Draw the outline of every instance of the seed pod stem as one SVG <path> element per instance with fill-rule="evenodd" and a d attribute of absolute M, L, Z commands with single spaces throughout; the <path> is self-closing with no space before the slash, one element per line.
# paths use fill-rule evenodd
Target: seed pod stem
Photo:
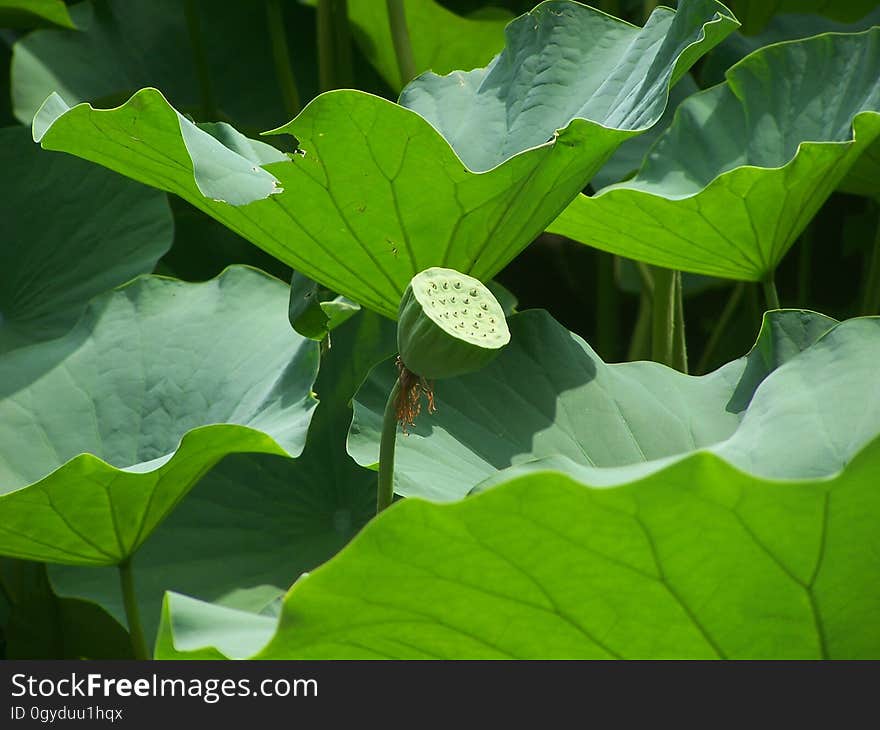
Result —
<path fill-rule="evenodd" d="M 385 406 L 380 444 L 377 501 L 377 515 L 390 505 L 393 499 L 394 490 L 393 477 L 396 440 L 398 423 L 397 406 L 398 396 L 401 386 L 399 377 L 392 388 Z"/>

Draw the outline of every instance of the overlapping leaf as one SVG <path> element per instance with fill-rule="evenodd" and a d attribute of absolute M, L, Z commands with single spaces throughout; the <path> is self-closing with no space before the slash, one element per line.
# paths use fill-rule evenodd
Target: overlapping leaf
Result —
<path fill-rule="evenodd" d="M 77 325 L 64 337 L 12 351 L 0 360 L 0 554 L 66 564 L 111 565 L 129 557 L 205 473 L 225 455 L 244 451 L 296 456 L 301 452 L 315 402 L 310 393 L 317 371 L 317 345 L 291 332 L 286 316 L 287 286 L 251 269 L 233 268 L 208 283 L 195 285 L 148 276 L 93 301 Z"/>
<path fill-rule="evenodd" d="M 161 88 L 178 108 L 203 118 L 205 114 L 219 114 L 249 129 L 259 130 L 276 125 L 286 117 L 272 59 L 267 17 L 264 8 L 245 2 L 213 2 L 202 0 L 193 3 L 193 28 L 187 27 L 186 4 L 177 0 L 105 0 L 75 3 L 69 10 L 80 31 L 60 32 L 56 30 L 36 31 L 15 43 L 11 68 L 13 101 L 16 116 L 22 123 L 29 123 L 47 95 L 57 91 L 68 104 L 91 101 L 100 107 L 120 103 L 138 89 L 149 85 Z M 298 33 L 289 43 L 300 52 L 291 56 L 304 99 L 314 94 L 316 80 L 313 65 L 315 43 L 313 33 Z M 314 22 L 312 12 L 296 3 L 284 3 L 291 29 L 303 27 L 304 21 Z M 204 78 L 200 78 L 199 63 L 204 63 Z"/>
<path fill-rule="evenodd" d="M 345 429 L 351 417 L 350 399 L 372 365 L 392 353 L 395 343 L 393 324 L 378 315 L 363 313 L 333 333 L 333 346 L 324 359 L 315 387 L 320 403 L 311 424 L 305 450 L 297 460 L 262 454 L 231 455 L 207 473 L 139 551 L 133 564 L 142 619 L 147 636 L 154 637 L 165 590 L 172 590 L 235 609 L 259 613 L 272 605 L 298 576 L 331 558 L 376 512 L 376 475 L 359 467 L 345 454 Z M 125 623 L 124 612 L 115 569 L 51 566 L 50 577 L 58 595 L 95 601 Z"/>
<path fill-rule="evenodd" d="M 635 179 L 603 189 L 595 197 L 579 196 L 548 229 L 598 248 L 665 267 L 728 278 L 757 281 L 769 276 L 812 217 L 858 159 L 880 135 L 880 27 L 857 34 L 829 34 L 763 48 L 727 71 L 728 82 L 689 98 L 681 105 L 672 126 L 658 141 Z"/>
<path fill-rule="evenodd" d="M 0 168 L 5 172 L 0 181 L 0 351 L 62 334 L 73 326 L 93 296 L 120 285 L 139 274 L 148 273 L 172 244 L 173 224 L 165 195 L 66 155 L 46 154 L 33 144 L 25 128 L 0 129 Z"/>
<path fill-rule="evenodd" d="M 0 28 L 31 28 L 45 25 L 71 28 L 75 27 L 71 19 L 66 5 L 63 0 L 0 0 Z"/>
<path fill-rule="evenodd" d="M 798 39 L 829 32 L 848 33 L 863 31 L 880 24 L 880 7 L 852 23 L 839 23 L 819 15 L 787 14 L 774 16 L 760 35 L 745 35 L 739 32 L 731 33 L 708 57 L 699 72 L 704 86 L 724 81 L 724 71 L 752 52 L 764 46 L 783 41 Z M 839 184 L 838 189 L 846 192 L 872 197 L 880 197 L 880 141 L 875 140 L 859 157 Z"/>
<path fill-rule="evenodd" d="M 272 164 L 225 148 L 179 116 L 156 90 L 143 90 L 118 110 L 96 111 L 83 104 L 68 111 L 59 97 L 51 98 L 34 119 L 35 137 L 47 148 L 67 151 L 179 195 L 310 278 L 374 310 L 393 317 L 408 281 L 416 272 L 433 265 L 449 266 L 487 281 L 552 220 L 621 142 L 650 127 L 663 114 L 669 86 L 737 24 L 715 0 L 690 0 L 676 13 L 660 7 L 642 30 L 570 1 L 550 0 L 508 26 L 506 50 L 485 69 L 443 77 L 423 75 L 406 89 L 402 101 L 420 113 L 358 91 L 336 91 L 318 97 L 294 120 L 275 132 L 295 135 L 302 153 Z M 285 191 L 245 184 L 248 168 L 260 182 L 270 173 Z M 234 183 L 223 176 L 231 168 L 242 174 Z M 205 198 L 206 178 L 218 185 Z M 217 199 L 240 203 L 255 201 L 236 209 Z"/>
<path fill-rule="evenodd" d="M 768 478 L 802 478 L 833 474 L 880 431 L 880 393 L 876 381 L 876 363 L 880 353 L 880 318 L 853 319 L 834 327 L 834 321 L 812 313 L 791 310 L 768 314 L 760 338 L 750 354 L 704 377 L 688 376 L 656 363 L 640 362 L 606 366 L 586 343 L 537 310 L 511 317 L 512 343 L 486 369 L 476 374 L 435 383 L 437 414 L 421 416 L 408 436 L 398 436 L 394 489 L 400 494 L 440 500 L 460 499 L 473 487 L 510 466 L 550 457 L 566 457 L 565 468 L 596 484 L 618 484 L 646 474 L 692 452 L 707 450 L 719 455 L 742 470 Z M 349 453 L 362 465 L 376 464 L 383 407 L 396 373 L 390 361 L 378 366 L 356 396 L 355 415 L 349 436 Z"/>
<path fill-rule="evenodd" d="M 856 21 L 874 9 L 876 5 L 875 0 L 731 0 L 730 4 L 743 24 L 744 32 L 751 34 L 761 31 L 778 14 L 802 13 L 807 14 L 821 14 L 836 21 L 851 22 Z"/>
<path fill-rule="evenodd" d="M 778 482 L 744 474 L 711 453 L 695 454 L 645 478 L 611 488 L 583 485 L 560 473 L 544 471 L 520 477 L 476 497 L 447 506 L 406 499 L 375 520 L 336 558 L 296 584 L 285 598 L 281 618 L 269 640 L 272 620 L 224 611 L 173 595 L 167 596 L 156 654 L 161 658 L 254 657 L 268 659 L 658 658 L 799 659 L 855 659 L 876 657 L 880 651 L 880 497 L 876 476 L 880 469 L 880 440 L 875 439 L 841 472 L 825 479 Z"/>

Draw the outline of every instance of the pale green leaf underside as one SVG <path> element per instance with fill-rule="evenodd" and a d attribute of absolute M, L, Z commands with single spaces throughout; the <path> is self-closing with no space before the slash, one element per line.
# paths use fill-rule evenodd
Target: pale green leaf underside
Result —
<path fill-rule="evenodd" d="M 164 591 L 174 591 L 230 608 L 260 613 L 272 599 L 280 597 L 300 574 L 315 568 L 338 552 L 376 512 L 376 475 L 356 465 L 345 453 L 345 430 L 352 416 L 349 401 L 373 363 L 390 355 L 396 344 L 394 323 L 373 313 L 362 312 L 332 334 L 332 356 L 325 358 L 314 388 L 320 403 L 311 422 L 306 447 L 297 460 L 265 454 L 232 454 L 209 471 L 140 548 L 133 564 L 142 621 L 149 641 L 156 635 Z M 95 601 L 125 625 L 125 615 L 116 569 L 53 565 L 48 572 L 57 595 Z"/>
<path fill-rule="evenodd" d="M 259 651 L 272 638 L 278 619 L 266 615 L 202 601 L 170 591 L 164 598 L 158 635 L 155 646 L 155 659 L 185 659 L 189 660 L 218 659 L 245 659 Z"/>
<path fill-rule="evenodd" d="M 0 28 L 31 28 L 46 25 L 52 25 L 71 29 L 75 28 L 63 0 L 0 0 Z"/>
<path fill-rule="evenodd" d="M 447 506 L 406 499 L 372 522 L 337 557 L 297 583 L 287 595 L 274 636 L 264 645 L 269 623 L 265 618 L 235 614 L 171 594 L 166 600 L 157 658 L 244 656 L 267 659 L 497 659 L 524 658 L 863 659 L 880 657 L 880 493 L 875 476 L 880 468 L 880 441 L 875 440 L 841 473 L 824 481 L 776 482 L 741 473 L 710 453 L 696 454 L 646 478 L 614 488 L 587 487 L 556 471 L 525 475 L 478 496 Z"/>
<path fill-rule="evenodd" d="M 680 106 L 673 124 L 659 140 L 634 179 L 604 189 L 593 197 L 579 195 L 547 229 L 601 249 L 661 266 L 727 278 L 756 281 L 768 277 L 814 215 L 860 157 L 880 135 L 880 27 L 859 34 L 827 34 L 804 40 L 773 45 L 752 54 L 727 72 L 728 82 L 691 97 Z"/>
<path fill-rule="evenodd" d="M 75 32 L 52 29 L 40 30 L 20 37 L 13 45 L 10 78 L 13 110 L 17 119 L 27 125 L 48 95 L 56 91 L 69 105 L 89 100 L 102 108 L 118 104 L 142 87 L 160 87 L 176 108 L 201 118 L 215 114 L 253 131 L 279 124 L 286 116 L 274 69 L 265 8 L 248 9 L 253 3 L 193 1 L 202 54 L 211 81 L 210 97 L 217 111 L 208 112 L 187 22 L 187 2 L 176 0 L 93 0 L 70 4 L 70 15 L 80 30 Z M 313 21 L 314 15 L 294 2 L 285 2 L 285 16 L 290 26 L 288 36 L 292 52 L 290 60 L 304 98 L 313 95 L 315 62 L 313 33 L 302 33 L 304 19 Z"/>
<path fill-rule="evenodd" d="M 94 300 L 76 326 L 61 338 L 12 351 L 0 359 L 0 554 L 50 562 L 90 565 L 111 565 L 129 556 L 209 468 L 230 452 L 262 452 L 294 457 L 301 452 L 315 403 L 311 393 L 318 363 L 317 345 L 292 333 L 286 318 L 287 286 L 253 269 L 233 268 L 207 283 L 191 284 L 149 276 Z"/>
<path fill-rule="evenodd" d="M 442 78 L 424 75 L 407 88 L 422 106 L 433 92 L 457 106 L 467 123 L 457 131 L 438 121 L 443 136 L 416 112 L 362 92 L 345 90 L 320 95 L 290 124 L 275 132 L 295 134 L 302 154 L 257 168 L 250 179 L 247 168 L 253 164 L 186 121 L 154 90 L 142 90 L 120 109 L 99 111 L 83 104 L 65 112 L 52 99 L 34 118 L 34 133 L 46 148 L 70 152 L 185 198 L 261 248 L 325 286 L 389 317 L 395 317 L 400 298 L 412 275 L 433 265 L 450 267 L 487 281 L 538 235 L 584 185 L 618 144 L 651 126 L 663 113 L 669 84 L 736 25 L 713 0 L 692 0 L 677 14 L 658 9 L 644 32 L 573 2 L 548 2 L 508 27 L 509 38 L 521 44 L 507 50 L 485 73 L 485 84 L 453 99 Z M 567 42 L 537 47 L 530 34 L 511 30 L 532 23 L 560 32 Z M 498 117 L 498 99 L 512 107 L 510 128 L 465 131 L 487 115 Z M 549 84 L 530 91 L 539 67 L 568 88 L 571 103 L 565 105 Z M 470 160 L 476 146 L 498 150 L 500 134 L 506 138 L 504 160 Z M 574 53 L 591 66 L 587 75 L 580 63 L 559 65 L 561 57 Z M 505 57 L 523 63 L 521 72 L 504 72 Z M 597 58 L 600 41 L 613 39 L 612 51 Z M 265 188 L 267 175 L 285 190 L 278 195 Z M 254 202 L 237 208 L 217 201 Z M 574 38 L 567 23 L 588 34 Z M 543 121 L 536 127 L 531 120 L 539 110 Z M 577 119 L 578 114 L 592 114 L 597 120 Z M 210 187 L 212 201 L 201 193 Z"/>
<path fill-rule="evenodd" d="M 166 196 L 67 155 L 45 153 L 34 145 L 26 128 L 12 127 L 0 130 L 0 168 L 5 172 L 0 180 L 0 352 L 32 342 L 61 335 L 75 323 L 92 297 L 122 284 L 139 274 L 151 272 L 158 259 L 171 248 L 173 223 Z"/>
<path fill-rule="evenodd" d="M 514 155 L 549 141 L 573 119 L 589 120 L 607 129 L 635 132 L 649 130 L 664 113 L 670 87 L 702 56 L 739 25 L 722 4 L 711 0 L 689 0 L 676 12 L 663 7 L 655 9 L 642 29 L 575 2 L 548 0 L 509 24 L 505 30 L 506 47 L 487 67 L 440 76 L 426 72 L 403 90 L 399 102 L 427 119 L 445 138 L 470 170 L 489 170 Z"/>
<path fill-rule="evenodd" d="M 642 362 L 607 365 L 584 342 L 538 310 L 522 313 L 509 319 L 512 340 L 495 361 L 478 373 L 435 383 L 436 414 L 421 414 L 408 436 L 398 435 L 395 471 L 396 493 L 444 501 L 459 499 L 484 480 L 498 481 L 500 470 L 551 457 L 553 468 L 571 472 L 595 484 L 619 484 L 653 472 L 696 451 L 710 451 L 742 470 L 766 478 L 811 478 L 836 474 L 865 443 L 880 433 L 880 393 L 875 368 L 880 354 L 880 318 L 853 319 L 836 326 L 833 320 L 808 312 L 793 310 L 769 313 L 753 352 L 704 377 L 688 376 L 656 363 Z M 396 371 L 390 360 L 376 367 L 355 398 L 355 413 L 348 439 L 349 453 L 362 465 L 376 465 L 383 408 Z"/>

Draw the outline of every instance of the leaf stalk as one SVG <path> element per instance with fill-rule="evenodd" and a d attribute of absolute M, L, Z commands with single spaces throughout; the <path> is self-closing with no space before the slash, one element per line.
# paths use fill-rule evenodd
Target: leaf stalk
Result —
<path fill-rule="evenodd" d="M 652 313 L 652 360 L 670 366 L 674 366 L 674 340 L 676 312 L 676 300 L 675 271 L 659 267 L 652 267 L 653 290 Z"/>
<path fill-rule="evenodd" d="M 674 271 L 674 291 L 675 303 L 674 324 L 673 359 L 674 367 L 680 371 L 686 374 L 688 373 L 688 361 L 683 303 L 683 298 L 682 275 L 680 271 Z"/>
<path fill-rule="evenodd" d="M 401 79 L 401 88 L 405 87 L 417 74 L 405 13 L 404 0 L 386 0 L 386 3 L 392 38 Z"/>
<path fill-rule="evenodd" d="M 291 64 L 283 13 L 279 0 L 267 0 L 266 9 L 271 48 L 278 82 L 283 100 L 286 113 L 292 118 L 296 116 L 302 108 L 297 84 Z"/>
<path fill-rule="evenodd" d="M 704 374 L 709 364 L 711 356 L 718 344 L 741 300 L 745 287 L 743 282 L 737 282 L 733 288 L 729 297 L 718 319 L 700 358 L 699 362 L 696 369 L 696 374 Z"/>
<path fill-rule="evenodd" d="M 128 625 L 131 643 L 134 657 L 139 660 L 147 660 L 151 658 L 147 647 L 142 626 L 138 604 L 136 596 L 132 566 L 132 558 L 128 557 L 117 565 L 119 574 L 125 612 Z"/>
<path fill-rule="evenodd" d="M 396 441 L 398 425 L 398 418 L 396 405 L 401 386 L 399 376 L 390 392 L 384 411 L 380 443 L 377 500 L 377 515 L 392 504 L 394 492 L 394 465 Z"/>
<path fill-rule="evenodd" d="M 762 282 L 765 299 L 768 310 L 780 309 L 780 302 L 775 282 L 774 272 L 771 272 Z"/>
<path fill-rule="evenodd" d="M 205 121 L 217 121 L 220 116 L 208 65 L 206 52 L 202 37 L 199 11 L 195 0 L 185 0 L 184 9 L 195 69 L 197 74 L 201 96 L 201 108 Z"/>
<path fill-rule="evenodd" d="M 864 315 L 869 315 L 880 314 L 880 215 L 878 215 L 878 221 L 872 251 L 871 251 L 861 310 Z M 878 214 L 880 214 L 880 206 L 878 206 Z"/>
<path fill-rule="evenodd" d="M 320 91 L 351 87 L 353 78 L 347 0 L 318 0 L 317 17 L 317 25 L 319 72 Z"/>

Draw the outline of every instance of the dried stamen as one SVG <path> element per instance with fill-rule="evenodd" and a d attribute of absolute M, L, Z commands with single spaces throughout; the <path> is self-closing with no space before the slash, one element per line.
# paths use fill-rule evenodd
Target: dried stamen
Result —
<path fill-rule="evenodd" d="M 407 368 L 399 355 L 396 360 L 399 373 L 400 388 L 395 401 L 395 408 L 398 421 L 401 425 L 404 434 L 408 434 L 408 427 L 414 426 L 414 422 L 421 410 L 421 397 L 425 394 L 429 414 L 435 413 L 436 409 L 432 382 L 414 373 Z"/>

